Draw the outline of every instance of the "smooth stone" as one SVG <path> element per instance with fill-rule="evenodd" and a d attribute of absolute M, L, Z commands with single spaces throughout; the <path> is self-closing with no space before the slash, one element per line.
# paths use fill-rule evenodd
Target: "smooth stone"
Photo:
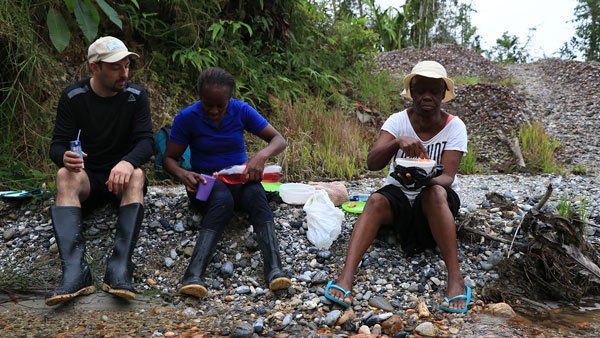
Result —
<path fill-rule="evenodd" d="M 264 317 L 260 317 L 254 322 L 253 327 L 254 332 L 258 334 L 262 332 L 264 329 L 264 325 L 265 319 Z"/>
<path fill-rule="evenodd" d="M 321 271 L 318 271 L 312 276 L 311 281 L 312 284 L 320 284 L 325 283 L 328 281 L 329 277 L 328 273 L 324 271 L 320 270 Z"/>
<path fill-rule="evenodd" d="M 196 310 L 195 309 L 191 307 L 188 307 L 181 312 L 181 313 L 186 316 L 194 316 L 196 314 Z"/>
<path fill-rule="evenodd" d="M 371 296 L 373 297 L 369 297 L 368 302 L 369 305 L 373 307 L 381 309 L 387 311 L 394 311 L 394 307 L 384 298 L 380 296 Z"/>
<path fill-rule="evenodd" d="M 382 322 L 391 317 L 392 317 L 393 314 L 388 312 L 388 313 L 381 314 L 372 316 L 367 319 L 365 323 L 366 325 L 370 327 L 376 324 L 378 324 Z"/>
<path fill-rule="evenodd" d="M 436 335 L 437 331 L 436 327 L 430 322 L 423 322 L 416 327 L 415 330 L 417 333 L 424 336 L 433 337 Z"/>
<path fill-rule="evenodd" d="M 17 233 L 16 229 L 12 228 L 8 228 L 10 229 L 5 230 L 3 236 L 3 237 L 7 242 L 15 237 L 16 237 Z"/>
<path fill-rule="evenodd" d="M 332 255 L 331 251 L 326 250 L 322 250 L 318 252 L 317 253 L 317 257 L 324 259 L 329 259 Z"/>
<path fill-rule="evenodd" d="M 239 338 L 251 338 L 254 332 L 254 330 L 253 326 L 248 323 L 244 322 L 239 322 L 233 330 L 230 337 Z"/>
<path fill-rule="evenodd" d="M 194 247 L 188 246 L 184 248 L 183 252 L 186 257 L 191 257 L 193 253 Z"/>
<path fill-rule="evenodd" d="M 338 318 L 337 325 L 343 326 L 341 325 L 343 325 L 350 320 L 354 319 L 355 318 L 355 314 L 353 309 L 350 307 L 343 313 L 339 319 Z"/>
<path fill-rule="evenodd" d="M 490 304 L 486 305 L 485 310 L 491 313 L 493 316 L 509 318 L 515 317 L 516 315 L 515 311 L 513 310 L 511 306 L 505 303 L 496 303 L 494 304 Z"/>
<path fill-rule="evenodd" d="M 283 320 L 280 326 L 273 329 L 275 331 L 280 331 L 284 329 L 292 322 L 293 316 L 291 313 L 289 314 L 287 314 Z"/>
<path fill-rule="evenodd" d="M 371 332 L 369 326 L 365 325 L 363 325 L 359 328 L 358 333 L 359 334 L 371 334 Z"/>
<path fill-rule="evenodd" d="M 493 265 L 487 262 L 480 262 L 480 265 L 483 270 L 488 271 L 492 269 L 493 267 Z"/>
<path fill-rule="evenodd" d="M 330 327 L 334 326 L 336 323 L 341 314 L 341 311 L 339 310 L 333 310 L 328 313 L 325 319 L 325 324 Z"/>
<path fill-rule="evenodd" d="M 175 261 L 170 257 L 165 257 L 164 260 L 164 265 L 168 268 L 172 267 L 174 265 Z"/>
<path fill-rule="evenodd" d="M 185 228 L 183 224 L 181 223 L 177 223 L 176 225 L 175 223 L 174 230 L 177 232 L 181 233 L 185 231 Z"/>
<path fill-rule="evenodd" d="M 250 287 L 246 285 L 243 285 L 236 288 L 236 293 L 239 294 L 246 294 L 251 293 L 251 291 Z"/>
<path fill-rule="evenodd" d="M 233 263 L 230 261 L 226 261 L 221 267 L 220 271 L 222 275 L 229 276 L 233 275 L 234 267 Z"/>

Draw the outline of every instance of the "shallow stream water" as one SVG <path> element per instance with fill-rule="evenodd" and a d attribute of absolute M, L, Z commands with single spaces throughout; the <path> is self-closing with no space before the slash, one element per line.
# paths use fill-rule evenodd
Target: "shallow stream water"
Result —
<path fill-rule="evenodd" d="M 488 337 L 594 337 L 600 337 L 600 299 L 590 299 L 585 301 L 576 307 L 572 306 L 565 306 L 557 304 L 548 304 L 552 309 L 549 319 L 529 318 L 520 316 L 510 319 L 496 317 L 483 313 L 479 314 L 477 319 L 465 325 L 458 336 L 471 338 Z"/>

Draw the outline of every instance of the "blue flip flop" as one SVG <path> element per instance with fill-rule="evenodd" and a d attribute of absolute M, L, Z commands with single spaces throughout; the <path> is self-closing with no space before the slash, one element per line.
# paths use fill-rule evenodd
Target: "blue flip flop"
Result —
<path fill-rule="evenodd" d="M 327 285 L 325 289 L 325 294 L 324 292 L 325 297 L 335 303 L 344 307 L 345 308 L 347 308 L 351 305 L 347 303 L 340 299 L 335 297 L 329 293 L 330 288 L 336 289 L 344 293 L 343 299 L 344 298 L 351 294 L 351 290 L 346 290 L 338 285 L 333 282 L 335 281 L 331 280 L 330 280 Z"/>
<path fill-rule="evenodd" d="M 453 301 L 459 299 L 465 299 L 465 304 L 464 308 L 460 309 L 455 309 L 447 307 L 448 306 L 440 305 L 438 306 L 441 310 L 452 313 L 458 313 L 463 314 L 467 312 L 468 310 L 468 306 L 470 302 L 471 298 L 471 289 L 470 287 L 465 285 L 465 294 L 455 296 L 449 299 L 446 297 L 444 297 L 444 301 L 449 304 Z"/>

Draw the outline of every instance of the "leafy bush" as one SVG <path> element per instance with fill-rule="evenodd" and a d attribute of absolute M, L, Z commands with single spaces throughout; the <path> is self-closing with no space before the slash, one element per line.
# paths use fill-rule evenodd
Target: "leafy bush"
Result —
<path fill-rule="evenodd" d="M 90 44 L 97 37 L 100 24 L 100 13 L 91 0 L 65 0 L 66 10 L 70 15 L 74 17 L 88 44 Z M 62 52 L 69 44 L 71 36 L 71 32 L 69 28 L 67 19 L 64 17 L 60 2 L 58 4 L 54 1 L 48 11 L 46 21 L 50 39 L 57 51 Z M 113 23 L 122 30 L 122 21 L 115 9 L 108 4 L 105 0 L 95 0 L 96 4 L 112 23 Z M 136 0 L 131 0 L 135 5 L 139 7 Z"/>

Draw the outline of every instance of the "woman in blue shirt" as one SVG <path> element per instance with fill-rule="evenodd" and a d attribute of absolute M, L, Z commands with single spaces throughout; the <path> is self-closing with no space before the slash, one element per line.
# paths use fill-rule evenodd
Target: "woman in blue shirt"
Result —
<path fill-rule="evenodd" d="M 202 298 L 207 294 L 207 285 L 204 281 L 204 272 L 214 252 L 217 242 L 230 220 L 235 208 L 248 212 L 263 257 L 265 281 L 271 290 L 290 288 L 291 282 L 284 273 L 281 267 L 278 242 L 274 230 L 274 218 L 261 183 L 264 167 L 267 159 L 280 153 L 286 148 L 287 143 L 280 133 L 272 126 L 253 108 L 245 102 L 232 98 L 235 88 L 235 79 L 231 74 L 220 68 L 215 67 L 203 71 L 198 78 L 199 101 L 181 110 L 175 118 L 163 160 L 164 167 L 170 174 L 180 179 L 185 186 L 191 203 L 204 214 L 199 230 L 197 242 L 188 267 L 183 278 L 180 293 Z M 211 175 L 216 171 L 235 165 L 247 165 L 242 175 L 245 179 L 243 184 L 227 184 L 217 179 L 207 201 L 199 201 L 194 197 L 199 183 L 207 183 L 201 174 Z M 244 142 L 244 130 L 254 134 L 268 143 L 265 147 L 249 159 L 247 155 Z M 188 171 L 179 166 L 178 160 L 190 145 L 192 170 Z"/>

